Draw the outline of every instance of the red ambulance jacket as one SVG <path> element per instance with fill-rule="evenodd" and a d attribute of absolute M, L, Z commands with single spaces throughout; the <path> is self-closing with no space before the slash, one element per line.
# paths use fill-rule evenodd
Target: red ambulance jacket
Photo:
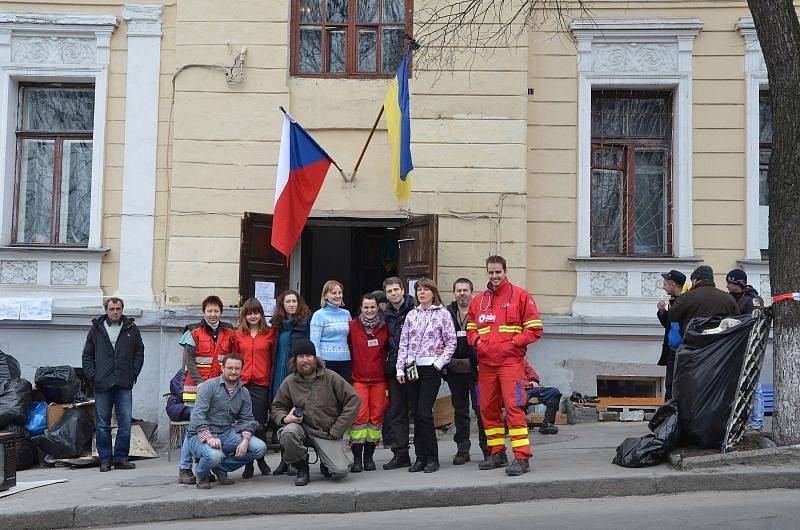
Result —
<path fill-rule="evenodd" d="M 527 291 L 510 283 L 505 277 L 500 285 L 495 288 L 489 283 L 486 291 L 477 294 L 472 300 L 469 307 L 467 329 L 467 342 L 476 349 L 479 364 L 491 366 L 501 366 L 518 362 L 526 356 L 527 346 L 540 338 L 543 333 L 543 325 L 534 299 Z"/>

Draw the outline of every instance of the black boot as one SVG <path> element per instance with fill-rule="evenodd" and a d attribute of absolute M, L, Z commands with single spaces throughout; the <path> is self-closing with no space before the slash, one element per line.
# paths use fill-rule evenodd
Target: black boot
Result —
<path fill-rule="evenodd" d="M 353 454 L 354 460 L 353 464 L 351 464 L 350 469 L 351 473 L 359 473 L 363 471 L 362 458 L 362 453 L 364 449 L 364 444 L 359 443 L 351 444 L 351 449 Z"/>
<path fill-rule="evenodd" d="M 559 404 L 559 400 L 555 399 L 547 402 L 543 422 L 539 428 L 539 433 L 544 434 L 558 434 L 558 427 L 555 426 L 556 416 Z"/>
<path fill-rule="evenodd" d="M 384 470 L 389 470 L 396 469 L 404 467 L 410 467 L 411 465 L 410 456 L 409 458 L 408 452 L 396 452 L 390 461 L 386 463 L 382 466 Z"/>
<path fill-rule="evenodd" d="M 376 447 L 376 443 L 366 443 L 364 446 L 364 452 L 363 467 L 364 471 L 372 471 L 376 470 L 376 465 L 374 461 L 373 457 Z"/>
<path fill-rule="evenodd" d="M 243 479 L 249 479 L 253 477 L 254 475 L 254 466 L 252 462 L 248 462 L 245 466 L 242 476 Z"/>
<path fill-rule="evenodd" d="M 269 466 L 266 462 L 264 458 L 263 457 L 258 459 L 257 458 L 256 464 L 257 463 L 259 469 L 262 475 L 268 475 L 272 472 Z"/>
<path fill-rule="evenodd" d="M 310 481 L 310 473 L 307 455 L 303 460 L 298 461 L 293 464 L 297 470 L 297 474 L 295 478 L 295 486 L 303 486 L 307 485 Z"/>
<path fill-rule="evenodd" d="M 281 459 L 279 465 L 275 469 L 272 474 L 275 475 L 281 475 L 285 474 L 290 470 L 289 466 L 285 461 L 283 457 L 284 455 L 284 451 L 282 447 L 280 451 L 281 455 Z"/>

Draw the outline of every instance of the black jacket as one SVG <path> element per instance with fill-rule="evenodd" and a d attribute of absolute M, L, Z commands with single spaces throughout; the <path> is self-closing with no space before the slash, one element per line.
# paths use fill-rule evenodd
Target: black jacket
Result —
<path fill-rule="evenodd" d="M 407 315 L 414 307 L 414 300 L 411 296 L 406 295 L 403 305 L 397 311 L 390 302 L 384 312 L 384 317 L 388 330 L 388 336 L 389 349 L 385 371 L 387 375 L 394 375 L 395 371 L 394 367 L 396 363 L 399 346 L 400 337 L 405 319 Z"/>
<path fill-rule="evenodd" d="M 471 360 L 472 366 L 477 366 L 476 350 L 468 344 L 466 336 L 458 336 L 456 349 L 453 358 L 468 358 Z M 447 308 L 451 315 L 456 332 L 462 331 L 466 331 L 466 327 L 461 327 L 459 320 L 459 311 L 457 302 L 453 301 Z M 466 326 L 466 320 L 463 325 Z"/>
<path fill-rule="evenodd" d="M 733 294 L 732 295 L 736 302 L 739 310 L 739 314 L 745 314 L 750 315 L 755 308 L 763 308 L 764 305 L 763 300 L 759 295 L 758 291 L 748 284 L 745 288 L 744 292 L 737 295 Z"/>
<path fill-rule="evenodd" d="M 141 371 L 144 361 L 144 347 L 141 335 L 132 318 L 122 316 L 121 330 L 115 347 L 112 345 L 104 325 L 108 317 L 104 315 L 92 320 L 92 326 L 88 333 L 82 356 L 82 364 L 85 375 L 92 381 L 96 391 L 105 391 L 116 385 L 125 388 L 132 388 Z"/>
<path fill-rule="evenodd" d="M 669 318 L 671 322 L 679 322 L 682 334 L 686 329 L 691 319 L 697 317 L 703 317 L 720 316 L 725 317 L 738 315 L 739 311 L 733 298 L 729 293 L 717 289 L 712 280 L 700 280 L 693 288 L 679 297 L 669 311 Z"/>
<path fill-rule="evenodd" d="M 662 325 L 665 329 L 663 342 L 662 345 L 661 355 L 657 365 L 662 366 L 666 366 L 670 355 L 673 355 L 675 350 L 671 349 L 668 344 L 668 337 L 670 329 L 670 324 L 671 324 L 669 316 L 668 309 L 658 309 L 657 313 L 657 317 Z M 671 295 L 667 307 L 670 308 L 675 304 L 677 297 Z"/>

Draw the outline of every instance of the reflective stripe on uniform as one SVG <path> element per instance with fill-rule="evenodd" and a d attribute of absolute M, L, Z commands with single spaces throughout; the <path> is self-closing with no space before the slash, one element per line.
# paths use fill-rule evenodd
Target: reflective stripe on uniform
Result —
<path fill-rule="evenodd" d="M 530 445 L 530 441 L 526 438 L 527 439 L 512 440 L 511 443 L 511 447 L 513 448 Z"/>
<path fill-rule="evenodd" d="M 499 438 L 495 439 L 491 439 L 487 440 L 487 446 L 492 447 L 492 446 L 496 446 L 505 445 L 505 439 L 503 438 Z"/>
<path fill-rule="evenodd" d="M 486 334 L 490 333 L 491 329 L 489 326 L 477 329 L 477 333 L 480 334 Z"/>
<path fill-rule="evenodd" d="M 470 322 L 468 324 L 467 322 L 466 329 L 468 330 L 472 330 L 477 329 L 477 324 Z"/>
<path fill-rule="evenodd" d="M 501 325 L 498 327 L 498 331 L 502 333 L 521 333 L 523 328 L 520 326 Z"/>
<path fill-rule="evenodd" d="M 541 320 L 535 319 L 524 322 L 523 326 L 525 329 L 536 328 L 543 328 L 543 324 Z"/>
<path fill-rule="evenodd" d="M 184 392 L 182 396 L 182 398 L 184 402 L 189 401 L 196 401 L 196 393 L 188 393 Z"/>
<path fill-rule="evenodd" d="M 503 427 L 499 427 L 495 428 L 485 429 L 485 433 L 488 438 L 488 436 L 501 435 L 505 435 L 505 428 Z"/>
<path fill-rule="evenodd" d="M 207 356 L 198 356 L 200 357 L 195 357 L 195 363 L 198 365 L 202 364 L 209 365 L 213 362 L 213 357 Z"/>
<path fill-rule="evenodd" d="M 513 428 L 508 431 L 510 436 L 528 436 L 529 431 L 528 431 L 527 427 L 524 427 L 520 428 Z"/>

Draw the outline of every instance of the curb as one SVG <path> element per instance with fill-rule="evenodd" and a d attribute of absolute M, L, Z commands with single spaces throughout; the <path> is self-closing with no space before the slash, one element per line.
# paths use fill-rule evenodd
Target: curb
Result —
<path fill-rule="evenodd" d="M 736 465 L 780 465 L 800 463 L 800 444 L 791 446 L 775 447 L 730 453 L 681 458 L 675 465 L 678 469 L 685 470 L 705 469 Z"/>
<path fill-rule="evenodd" d="M 365 512 L 421 508 L 481 505 L 549 499 L 576 499 L 667 494 L 703 491 L 757 490 L 783 488 L 800 490 L 800 468 L 785 469 L 777 467 L 730 471 L 673 472 L 665 475 L 613 476 L 590 479 L 568 479 L 548 481 L 546 489 L 536 481 L 520 482 L 508 480 L 488 485 L 324 492 L 220 497 L 214 496 L 214 503 L 200 502 L 196 499 L 135 501 L 79 505 L 71 508 L 33 510 L 14 514 L 0 514 L 0 528 L 51 528 L 104 526 L 227 516 Z"/>

